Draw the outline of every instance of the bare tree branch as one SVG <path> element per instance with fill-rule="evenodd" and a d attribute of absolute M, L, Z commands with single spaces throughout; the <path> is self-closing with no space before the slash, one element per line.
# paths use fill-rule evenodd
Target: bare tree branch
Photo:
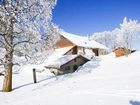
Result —
<path fill-rule="evenodd" d="M 31 40 L 30 39 L 26 40 L 18 42 L 12 46 L 14 47 L 20 44 L 25 43 L 33 43 L 29 41 Z"/>
<path fill-rule="evenodd" d="M 3 46 L 5 43 L 4 42 L 0 40 L 0 42 Z"/>
<path fill-rule="evenodd" d="M 28 60 L 29 57 L 31 60 L 31 56 L 30 56 L 26 54 L 25 53 L 25 58 L 28 62 L 29 58 Z"/>
<path fill-rule="evenodd" d="M 13 32 L 15 39 L 16 37 L 16 36 L 23 33 L 23 31 L 19 31 L 21 32 Z"/>
<path fill-rule="evenodd" d="M 20 66 L 20 64 L 18 63 L 13 63 L 13 67 L 15 65 Z"/>
<path fill-rule="evenodd" d="M 9 43 L 7 37 L 6 39 L 6 35 L 4 35 L 4 39 L 6 43 L 6 44 L 11 47 L 13 46 Z"/>
<path fill-rule="evenodd" d="M 0 65 L 4 65 L 4 62 L 1 58 L 0 61 Z"/>

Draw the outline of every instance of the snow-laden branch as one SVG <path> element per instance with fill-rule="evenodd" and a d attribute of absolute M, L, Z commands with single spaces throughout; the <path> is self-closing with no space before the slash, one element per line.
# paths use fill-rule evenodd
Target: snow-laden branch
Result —
<path fill-rule="evenodd" d="M 21 41 L 14 44 L 13 47 L 14 47 L 20 44 L 27 43 L 33 43 L 29 41 L 31 40 L 29 39 L 27 40 Z"/>
<path fill-rule="evenodd" d="M 3 59 L 0 59 L 0 65 L 4 65 L 4 63 Z"/>

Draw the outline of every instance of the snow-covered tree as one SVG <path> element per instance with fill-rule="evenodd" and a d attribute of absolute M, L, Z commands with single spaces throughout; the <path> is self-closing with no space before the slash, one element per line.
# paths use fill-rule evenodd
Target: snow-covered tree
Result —
<path fill-rule="evenodd" d="M 133 42 L 140 33 L 140 23 L 137 22 L 139 21 L 133 20 L 129 19 L 131 20 L 129 20 L 125 17 L 122 24 L 120 24 L 120 34 L 119 34 L 117 39 L 118 39 L 119 44 L 120 42 L 120 46 L 122 46 L 126 48 L 127 50 L 130 49 L 131 51 L 133 43 Z"/>
<path fill-rule="evenodd" d="M 96 40 L 96 41 L 101 43 L 107 46 L 111 51 L 115 49 L 117 47 L 123 47 L 127 49 L 128 51 L 128 49 L 132 49 L 133 43 L 134 40 L 140 36 L 140 22 L 139 24 L 137 20 L 131 20 L 131 19 L 129 20 L 125 17 L 122 23 L 119 28 L 115 28 L 114 30 L 110 31 L 106 31 L 102 32 L 94 33 L 91 38 L 92 39 Z"/>
<path fill-rule="evenodd" d="M 49 26 L 51 20 L 52 10 L 56 3 L 56 0 L 1 0 L 0 3 L 0 47 L 5 49 L 5 53 L 4 57 L 5 58 L 0 60 L 0 63 L 4 65 L 5 71 L 5 75 L 3 85 L 3 91 L 6 92 L 11 91 L 12 89 L 12 68 L 14 64 L 13 61 L 13 55 L 18 51 L 25 53 L 25 50 L 31 52 L 29 51 L 34 51 L 38 50 L 36 46 L 40 45 L 39 43 L 41 42 L 42 34 L 43 34 L 42 30 Z M 19 49 L 20 47 L 20 51 Z"/>
<path fill-rule="evenodd" d="M 95 40 L 100 43 L 106 46 L 111 49 L 112 49 L 112 44 L 110 43 L 113 43 L 112 32 L 108 31 L 106 31 L 102 32 L 94 33 L 91 38 L 91 39 Z"/>
<path fill-rule="evenodd" d="M 46 50 L 51 49 L 49 48 L 54 49 L 56 46 L 56 44 L 60 37 L 60 33 L 61 29 L 56 25 L 53 23 L 52 23 L 50 27 L 46 29 L 49 30 L 47 32 L 47 36 L 45 41 L 46 43 Z"/>

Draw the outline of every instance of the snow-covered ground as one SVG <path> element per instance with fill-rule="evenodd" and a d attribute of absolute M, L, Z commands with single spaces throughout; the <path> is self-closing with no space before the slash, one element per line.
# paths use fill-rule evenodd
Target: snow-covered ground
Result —
<path fill-rule="evenodd" d="M 140 82 L 139 84 L 140 78 L 140 51 L 138 51 L 129 56 L 130 57 L 125 57 L 115 58 L 113 54 L 106 55 L 89 62 L 82 67 L 76 72 L 72 74 L 69 74 L 61 76 L 55 76 L 46 70 L 41 73 L 37 73 L 37 78 L 38 82 L 37 84 L 33 84 L 32 73 L 32 69 L 34 66 L 29 65 L 25 65 L 19 73 L 20 74 L 14 74 L 13 79 L 13 91 L 9 93 L 4 93 L 0 92 L 0 105 L 140 105 Z M 2 88 L 2 84 L 3 78 L 1 75 L 0 80 L 0 89 Z"/>

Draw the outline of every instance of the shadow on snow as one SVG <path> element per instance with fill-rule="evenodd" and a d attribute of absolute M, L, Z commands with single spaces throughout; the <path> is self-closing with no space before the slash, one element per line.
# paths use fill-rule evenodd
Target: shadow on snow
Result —
<path fill-rule="evenodd" d="M 140 105 L 140 102 L 138 101 L 134 101 L 130 100 L 129 103 L 132 105 Z"/>

